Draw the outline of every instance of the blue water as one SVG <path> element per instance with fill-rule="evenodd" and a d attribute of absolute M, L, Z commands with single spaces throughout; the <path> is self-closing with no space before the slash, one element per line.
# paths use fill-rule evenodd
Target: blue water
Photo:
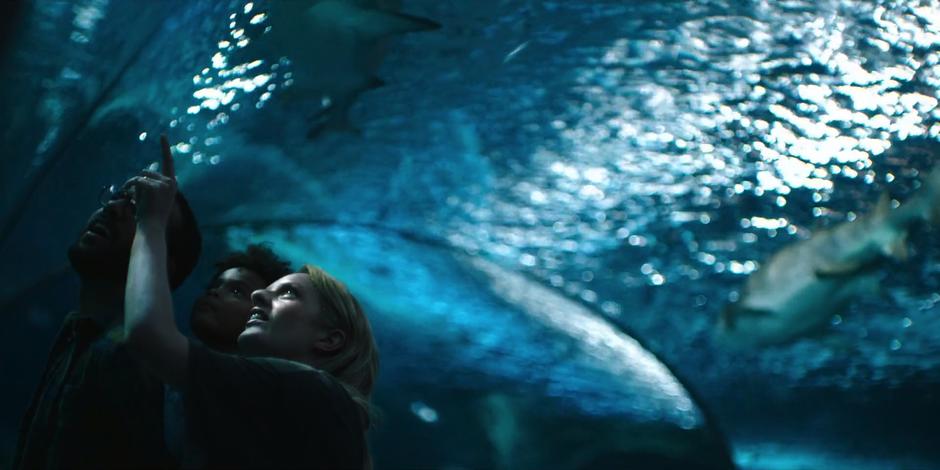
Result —
<path fill-rule="evenodd" d="M 0 415 L 0 457 L 10 454 L 17 424 L 61 315 L 74 304 L 75 282 L 63 268 L 65 248 L 82 225 L 102 185 L 117 183 L 156 159 L 156 136 L 166 130 L 174 143 L 180 183 L 201 220 L 208 247 L 199 269 L 176 298 L 180 313 L 200 288 L 214 257 L 249 240 L 267 240 L 292 261 L 325 263 L 362 291 L 374 313 L 385 366 L 377 400 L 386 405 L 389 423 L 374 434 L 377 463 L 464 467 L 526 465 L 522 455 L 553 455 L 551 431 L 533 424 L 556 414 L 593 430 L 598 442 L 631 440 L 621 421 L 715 430 L 742 469 L 940 469 L 937 439 L 940 334 L 937 229 L 924 225 L 913 228 L 910 259 L 885 268 L 882 292 L 858 298 L 820 335 L 744 352 L 725 351 L 712 338 L 720 308 L 738 295 L 745 279 L 782 247 L 869 212 L 883 192 L 900 201 L 912 194 L 926 170 L 939 163 L 940 2 L 912 1 L 402 1 L 399 10 L 434 20 L 441 29 L 393 36 L 359 63 L 348 58 L 366 53 L 341 41 L 349 31 L 296 32 L 271 45 L 278 30 L 267 1 L 36 0 L 14 17 L 0 52 L 3 163 L 2 238 L 4 303 L 9 326 L 2 334 L 2 375 L 10 385 Z M 645 367 L 607 367 L 618 362 L 590 351 L 591 336 L 530 311 L 460 256 L 491 262 L 536 293 L 547 288 L 563 316 L 582 312 L 655 354 L 681 381 L 637 381 Z M 312 132 L 317 118 L 348 104 L 350 124 Z M 385 85 L 355 94 L 346 85 L 374 73 Z M 327 59 L 303 55 L 325 43 L 336 44 Z M 418 439 L 430 442 L 417 457 L 411 450 Z M 319 78 L 332 73 L 347 80 L 337 85 Z M 659 371 L 655 357 L 637 361 Z"/>

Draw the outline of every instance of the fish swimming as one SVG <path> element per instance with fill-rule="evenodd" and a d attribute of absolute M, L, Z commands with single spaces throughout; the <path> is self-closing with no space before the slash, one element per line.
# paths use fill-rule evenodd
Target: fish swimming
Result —
<path fill-rule="evenodd" d="M 316 103 L 315 109 L 305 111 L 310 122 L 309 139 L 329 130 L 354 130 L 348 118 L 349 109 L 360 94 L 384 84 L 377 74 L 385 53 L 386 43 L 390 37 L 406 33 L 438 29 L 441 25 L 431 20 L 394 11 L 383 0 L 309 0 L 275 0 L 270 3 L 269 14 L 270 31 L 255 40 L 256 46 L 247 52 L 255 53 L 260 50 L 262 54 L 274 58 L 285 55 L 290 61 L 293 84 L 285 90 L 284 97 L 290 100 Z"/>
<path fill-rule="evenodd" d="M 822 329 L 834 315 L 840 313 L 857 297 L 877 291 L 879 282 L 884 273 L 884 263 L 890 259 L 904 260 L 908 257 L 907 238 L 911 226 L 919 221 L 936 222 L 940 216 L 940 167 L 936 167 L 923 180 L 921 188 L 904 203 L 894 209 L 887 194 L 882 196 L 873 212 L 856 219 L 816 233 L 808 239 L 789 245 L 774 255 L 756 272 L 749 277 L 738 301 L 728 304 L 720 315 L 717 332 L 718 341 L 726 347 L 747 347 L 784 343 Z"/>

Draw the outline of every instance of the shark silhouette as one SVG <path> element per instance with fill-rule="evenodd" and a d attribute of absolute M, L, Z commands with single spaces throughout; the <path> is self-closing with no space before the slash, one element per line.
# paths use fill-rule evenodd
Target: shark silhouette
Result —
<path fill-rule="evenodd" d="M 292 85 L 282 94 L 285 99 L 316 104 L 305 112 L 310 126 L 308 139 L 327 131 L 356 131 L 349 119 L 348 111 L 360 94 L 385 84 L 376 74 L 385 55 L 388 39 L 406 33 L 438 29 L 441 25 L 431 20 L 394 11 L 389 3 L 378 0 L 272 0 L 268 11 L 270 31 L 256 39 L 253 52 L 259 51 L 270 57 L 287 57 L 291 62 Z"/>
<path fill-rule="evenodd" d="M 873 212 L 826 230 L 819 231 L 808 239 L 790 245 L 775 254 L 756 272 L 749 277 L 738 301 L 727 305 L 720 316 L 718 324 L 718 340 L 728 346 L 757 346 L 788 342 L 824 327 L 831 318 L 842 311 L 857 297 L 877 290 L 886 259 L 904 260 L 908 257 L 907 238 L 911 226 L 920 221 L 936 222 L 940 216 L 938 205 L 940 197 L 940 167 L 936 167 L 926 176 L 920 189 L 904 203 L 894 209 L 887 194 L 882 196 Z"/>

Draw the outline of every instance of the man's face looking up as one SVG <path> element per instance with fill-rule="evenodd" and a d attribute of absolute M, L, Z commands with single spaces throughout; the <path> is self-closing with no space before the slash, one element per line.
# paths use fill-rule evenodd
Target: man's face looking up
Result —
<path fill-rule="evenodd" d="M 72 244 L 68 251 L 69 258 L 76 272 L 84 279 L 108 279 L 121 280 L 126 273 L 130 251 L 136 229 L 134 205 L 131 194 L 125 191 L 114 191 L 109 189 L 103 192 L 99 200 L 101 207 L 93 212 L 77 241 Z M 170 217 L 168 231 L 180 226 L 182 217 L 177 204 Z"/>

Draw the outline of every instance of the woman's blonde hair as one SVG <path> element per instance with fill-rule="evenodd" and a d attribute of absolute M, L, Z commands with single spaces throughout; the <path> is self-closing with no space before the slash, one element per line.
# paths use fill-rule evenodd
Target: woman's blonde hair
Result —
<path fill-rule="evenodd" d="M 319 363 L 318 367 L 334 376 L 346 387 L 355 401 L 360 405 L 365 427 L 370 424 L 372 413 L 369 401 L 378 369 L 378 353 L 369 322 L 360 305 L 344 284 L 316 266 L 307 264 L 302 267 L 301 272 L 307 273 L 321 299 L 321 312 L 327 327 L 340 329 L 345 335 L 345 343 L 342 348 Z"/>

